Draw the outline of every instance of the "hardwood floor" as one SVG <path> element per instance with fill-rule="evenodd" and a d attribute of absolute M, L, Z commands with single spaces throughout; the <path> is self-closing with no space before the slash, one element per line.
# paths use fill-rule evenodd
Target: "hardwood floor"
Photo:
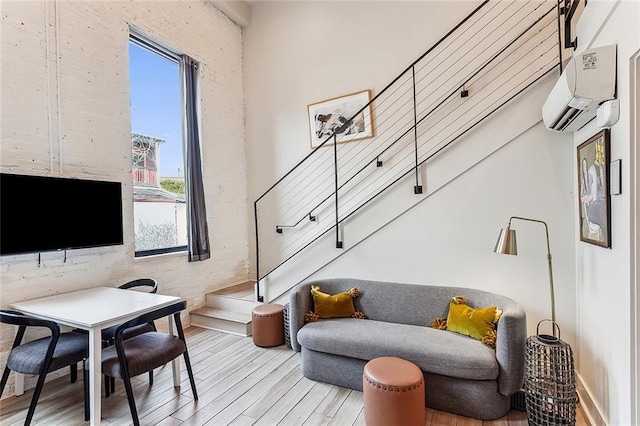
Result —
<path fill-rule="evenodd" d="M 182 384 L 179 390 L 172 387 L 171 364 L 155 371 L 154 386 L 148 387 L 148 375 L 142 375 L 132 380 L 141 424 L 166 426 L 181 425 L 207 426 L 228 425 L 240 426 L 249 425 L 364 425 L 362 393 L 340 387 L 312 381 L 302 376 L 299 366 L 299 356 L 284 345 L 276 348 L 258 348 L 253 343 L 251 337 L 242 337 L 194 327 L 185 330 L 200 399 L 194 403 L 183 361 Z M 83 419 L 82 379 L 72 385 L 67 376 L 46 383 L 40 398 L 32 425 L 78 425 L 87 424 Z M 426 409 L 427 425 L 527 426 L 526 413 L 513 410 L 504 417 L 495 421 L 481 421 L 438 411 Z M 116 393 L 102 402 L 103 425 L 127 425 L 132 424 L 122 381 L 116 381 Z M 22 425 L 32 394 L 32 390 L 19 397 L 10 397 L 0 401 L 0 425 Z M 579 409 L 577 426 L 589 425 Z"/>

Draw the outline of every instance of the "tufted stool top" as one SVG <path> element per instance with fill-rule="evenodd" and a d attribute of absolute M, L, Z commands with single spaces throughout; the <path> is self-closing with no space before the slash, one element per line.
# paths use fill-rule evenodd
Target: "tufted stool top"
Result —
<path fill-rule="evenodd" d="M 263 305 L 258 305 L 253 308 L 252 314 L 258 316 L 269 316 L 281 314 L 283 312 L 284 306 L 279 304 L 261 304 Z"/>
<path fill-rule="evenodd" d="M 410 362 L 396 357 L 380 357 L 372 360 L 365 365 L 364 374 L 367 381 L 373 385 L 398 387 L 400 391 L 412 389 L 423 382 L 423 375 L 421 370 L 417 366 Z"/>

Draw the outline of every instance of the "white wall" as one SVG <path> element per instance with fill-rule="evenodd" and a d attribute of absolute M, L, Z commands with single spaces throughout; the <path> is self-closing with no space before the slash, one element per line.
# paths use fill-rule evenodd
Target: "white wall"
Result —
<path fill-rule="evenodd" d="M 575 344 L 575 291 L 573 210 L 575 202 L 573 191 L 573 148 L 570 135 L 548 132 L 539 124 L 526 131 L 532 123 L 526 117 L 515 114 L 490 121 L 480 130 L 467 138 L 455 149 L 438 159 L 438 167 L 452 169 L 488 158 L 442 187 L 452 177 L 430 176 L 425 183 L 427 191 L 437 190 L 394 222 L 353 247 L 352 241 L 346 242 L 348 252 L 313 275 L 377 278 L 392 281 L 474 287 L 502 293 L 522 303 L 528 314 L 529 333 L 534 334 L 538 320 L 551 317 L 544 231 L 542 225 L 514 221 L 520 242 L 520 255 L 516 257 L 500 256 L 491 253 L 501 227 L 506 226 L 510 216 L 515 215 L 545 220 L 549 223 L 555 275 L 558 320 L 564 341 Z M 255 4 L 252 10 L 252 23 L 245 31 L 245 71 L 249 197 L 253 199 L 309 152 L 306 105 L 316 101 L 371 87 L 374 95 L 472 10 L 478 2 L 428 2 L 304 2 Z M 493 154 L 470 148 L 506 131 L 523 134 Z M 362 213 L 368 220 L 385 222 L 387 217 L 373 206 Z M 540 102 L 537 98 L 529 107 L 540 121 Z M 313 264 L 312 256 L 301 255 L 301 267 Z M 344 230 L 345 239 L 353 235 L 347 223 Z M 289 270 L 280 274 L 286 281 Z M 327 237 L 325 248 L 332 251 Z"/>
<path fill-rule="evenodd" d="M 584 243 L 576 242 L 577 306 L 578 349 L 579 359 L 578 373 L 586 391 L 605 422 L 612 425 L 626 425 L 637 424 L 638 419 L 631 416 L 638 406 L 637 394 L 632 391 L 634 371 L 637 379 L 637 361 L 632 357 L 636 350 L 631 345 L 632 334 L 637 334 L 638 327 L 630 300 L 637 291 L 637 282 L 633 281 L 632 269 L 637 261 L 638 251 L 632 244 L 630 226 L 639 213 L 634 210 L 630 202 L 632 193 L 637 193 L 639 187 L 632 174 L 634 163 L 632 149 L 639 141 L 630 138 L 630 60 L 640 48 L 640 4 L 636 1 L 589 1 L 577 27 L 578 52 L 588 48 L 617 43 L 617 91 L 620 102 L 620 120 L 611 128 L 611 160 L 622 159 L 622 195 L 611 195 L 611 250 Z M 574 135 L 575 148 L 600 130 L 592 123 Z M 578 232 L 579 215 L 577 209 L 575 213 L 576 232 Z"/>
<path fill-rule="evenodd" d="M 102 179 L 123 182 L 125 245 L 108 248 L 77 250 L 61 253 L 45 253 L 39 265 L 37 255 L 8 256 L 0 259 L 2 309 L 16 301 L 97 286 L 114 286 L 134 278 L 153 275 L 159 282 L 159 292 L 186 297 L 189 308 L 204 304 L 205 291 L 244 281 L 248 278 L 247 231 L 248 217 L 245 172 L 242 50 L 242 30 L 215 8 L 200 1 L 179 0 L 156 2 L 138 1 L 130 2 L 6 1 L 0 2 L 1 32 L 0 171 L 5 172 Z M 184 253 L 134 260 L 128 60 L 129 23 L 178 52 L 190 55 L 200 62 L 202 140 L 204 180 L 212 255 L 207 261 L 189 263 Z M 12 327 L 1 327 L 1 353 L 6 356 L 14 331 Z"/>

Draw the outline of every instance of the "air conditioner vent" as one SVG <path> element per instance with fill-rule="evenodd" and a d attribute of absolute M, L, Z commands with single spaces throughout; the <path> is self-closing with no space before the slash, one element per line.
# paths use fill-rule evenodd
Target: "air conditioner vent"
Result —
<path fill-rule="evenodd" d="M 575 131 L 582 127 L 596 116 L 597 107 L 603 102 L 615 98 L 616 76 L 616 45 L 610 45 L 587 50 L 573 57 L 567 64 L 559 79 L 554 86 L 543 106 L 542 114 L 545 125 L 548 129 L 556 131 Z"/>

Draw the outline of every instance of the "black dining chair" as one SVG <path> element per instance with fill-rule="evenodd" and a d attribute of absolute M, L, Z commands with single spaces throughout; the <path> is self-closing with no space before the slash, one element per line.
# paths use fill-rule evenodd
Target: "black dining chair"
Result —
<path fill-rule="evenodd" d="M 186 308 L 186 302 L 182 301 L 143 315 L 119 325 L 115 332 L 115 344 L 102 350 L 102 372 L 105 376 L 123 379 L 129 405 L 134 425 L 139 426 L 139 421 L 131 382 L 131 378 L 153 370 L 183 355 L 190 382 L 194 400 L 198 399 L 195 383 L 184 334 L 180 317 L 180 312 Z M 168 333 L 156 332 L 147 332 L 127 339 L 123 338 L 126 330 L 170 315 L 173 315 L 178 337 Z M 84 373 L 85 381 L 85 406 L 88 406 L 88 365 L 85 365 Z M 85 412 L 87 419 L 89 413 Z"/>
<path fill-rule="evenodd" d="M 3 310 L 0 313 L 0 322 L 18 326 L 18 330 L 1 379 L 0 394 L 2 394 L 11 371 L 24 374 L 34 374 L 39 376 L 34 391 L 27 414 L 24 425 L 29 425 L 33 418 L 36 406 L 44 384 L 47 373 L 69 366 L 71 370 L 71 381 L 75 382 L 77 375 L 77 363 L 88 358 L 89 349 L 87 336 L 78 333 L 70 332 L 61 333 L 58 324 L 54 322 L 30 317 L 19 312 Z M 28 342 L 22 343 L 27 327 L 47 327 L 51 332 L 51 336 L 42 338 Z M 85 411 L 85 417 L 89 414 Z"/>
<path fill-rule="evenodd" d="M 146 287 L 148 293 L 157 293 L 158 285 L 157 281 L 152 278 L 140 278 L 125 283 L 119 286 L 120 289 L 134 289 Z M 139 325 L 126 330 L 124 333 L 124 340 L 150 331 L 156 331 L 155 325 L 152 320 L 150 322 Z M 116 325 L 102 330 L 102 347 L 104 348 L 114 344 L 115 331 L 119 325 Z M 111 378 L 109 381 L 105 376 L 104 384 L 105 388 L 105 397 L 109 397 L 111 393 L 115 392 L 115 379 Z M 150 384 L 153 384 L 153 371 L 149 371 L 149 378 Z M 77 329 L 76 331 L 83 333 L 87 331 Z"/>
<path fill-rule="evenodd" d="M 157 281 L 152 278 L 141 278 L 122 284 L 117 288 L 124 289 L 129 289 L 145 287 L 149 288 L 148 293 L 157 293 L 158 285 Z M 150 331 L 157 331 L 154 323 L 151 320 L 150 322 L 142 324 L 138 326 L 127 329 L 124 333 L 124 340 Z M 115 332 L 118 326 L 118 325 L 102 330 L 102 339 L 106 344 L 102 346 L 108 346 L 114 343 Z M 152 380 L 152 375 L 149 379 Z"/>

